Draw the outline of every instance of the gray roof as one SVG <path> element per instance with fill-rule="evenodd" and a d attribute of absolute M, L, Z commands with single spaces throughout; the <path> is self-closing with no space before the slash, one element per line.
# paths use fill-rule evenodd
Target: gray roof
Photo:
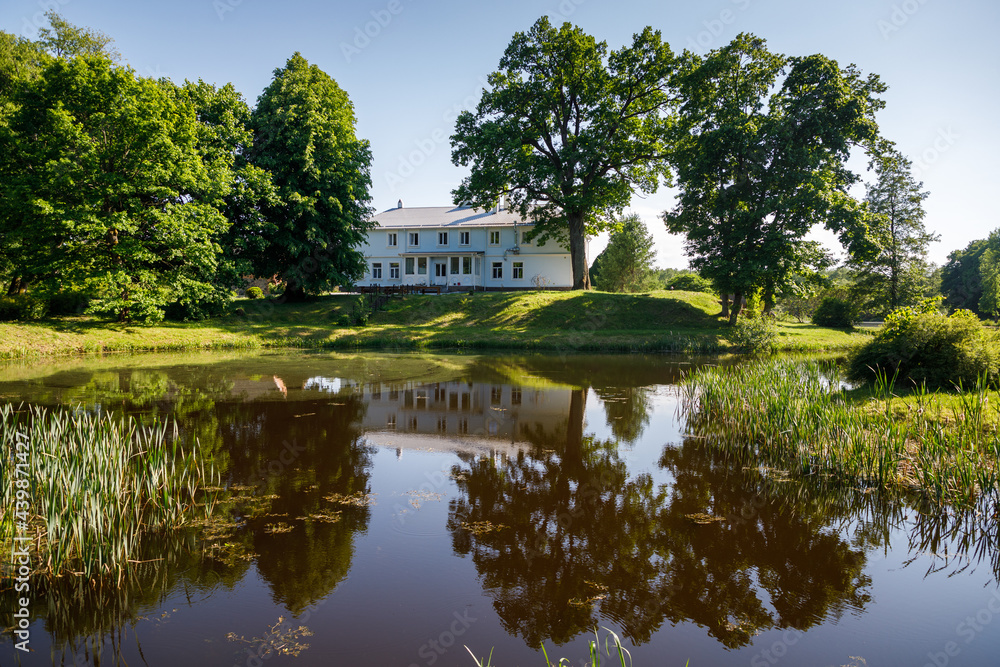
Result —
<path fill-rule="evenodd" d="M 381 228 L 460 227 L 483 227 L 512 226 L 516 224 L 525 224 L 517 213 L 506 209 L 485 211 L 463 206 L 452 206 L 450 207 L 433 207 L 393 208 L 375 215 L 374 219 Z"/>

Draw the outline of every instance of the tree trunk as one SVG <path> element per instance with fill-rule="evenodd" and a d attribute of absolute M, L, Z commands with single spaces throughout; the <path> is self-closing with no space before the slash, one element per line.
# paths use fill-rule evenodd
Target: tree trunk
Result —
<path fill-rule="evenodd" d="M 721 295 L 721 299 L 722 311 L 721 316 L 728 319 L 730 315 L 730 301 L 728 292 Z"/>
<path fill-rule="evenodd" d="M 586 252 L 586 238 L 584 216 L 582 212 L 567 213 L 567 218 L 569 229 L 569 239 L 574 290 L 590 290 L 590 280 Z"/>
<path fill-rule="evenodd" d="M 729 324 L 734 327 L 737 322 L 738 318 L 743 306 L 743 294 L 741 290 L 736 290 L 733 296 L 733 304 L 729 316 Z"/>
<path fill-rule="evenodd" d="M 11 282 L 7 291 L 7 296 L 14 296 L 23 292 L 24 290 L 22 281 L 20 277 L 14 277 Z"/>
<path fill-rule="evenodd" d="M 291 303 L 298 303 L 306 300 L 306 294 L 301 284 L 297 281 L 288 281 L 282 295 L 283 301 Z"/>
<path fill-rule="evenodd" d="M 775 304 L 775 296 L 773 290 L 765 290 L 763 294 L 763 309 L 762 316 L 766 317 L 770 317 Z"/>

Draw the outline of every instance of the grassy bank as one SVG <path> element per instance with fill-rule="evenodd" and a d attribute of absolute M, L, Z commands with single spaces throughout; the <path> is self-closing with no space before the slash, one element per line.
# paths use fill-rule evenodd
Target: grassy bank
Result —
<path fill-rule="evenodd" d="M 726 326 L 718 317 L 718 305 L 712 297 L 703 293 L 671 292 L 631 295 L 590 292 L 521 292 L 430 295 L 394 298 L 363 327 L 343 325 L 350 319 L 357 298 L 350 295 L 330 295 L 304 304 L 280 304 L 270 301 L 241 301 L 236 304 L 244 313 L 199 322 L 163 323 L 154 326 L 124 325 L 81 316 L 26 323 L 0 323 L 0 359 L 88 353 L 291 347 L 343 349 L 425 348 L 505 349 L 566 351 L 727 352 Z M 779 327 L 779 348 L 785 350 L 814 351 L 844 349 L 864 336 L 810 325 L 781 323 Z"/>
<path fill-rule="evenodd" d="M 997 392 L 980 386 L 959 394 L 897 391 L 888 380 L 879 383 L 872 389 L 844 389 L 836 366 L 825 370 L 815 363 L 801 364 L 786 360 L 768 360 L 725 369 L 707 368 L 695 372 L 682 384 L 688 432 L 695 438 L 745 457 L 746 465 L 766 468 L 779 478 L 804 476 L 863 488 L 916 493 L 933 502 L 970 505 L 988 495 L 995 499 L 1000 491 L 1000 416 Z"/>

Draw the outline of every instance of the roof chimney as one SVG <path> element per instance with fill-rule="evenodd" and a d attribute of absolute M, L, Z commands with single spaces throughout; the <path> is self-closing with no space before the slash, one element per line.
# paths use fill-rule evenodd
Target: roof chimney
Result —
<path fill-rule="evenodd" d="M 397 205 L 397 209 L 399 209 L 403 208 L 403 203 L 401 199 L 399 199 Z"/>

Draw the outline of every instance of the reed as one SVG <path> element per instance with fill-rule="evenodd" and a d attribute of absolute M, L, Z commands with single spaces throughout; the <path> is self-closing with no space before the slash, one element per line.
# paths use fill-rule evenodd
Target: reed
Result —
<path fill-rule="evenodd" d="M 589 640 L 588 644 L 589 662 L 585 663 L 588 667 L 600 667 L 605 656 L 623 667 L 632 667 L 631 654 L 623 645 L 618 635 L 608 628 L 604 628 L 607 632 L 603 644 L 603 652 L 601 639 L 598 630 L 594 630 L 594 639 Z M 566 658 L 562 658 L 556 663 L 552 663 L 543 644 L 541 648 L 546 667 L 567 667 L 575 663 Z M 492 649 L 488 657 L 480 659 L 466 646 L 467 650 L 478 667 L 493 667 L 492 660 Z M 581 665 L 584 660 L 580 660 Z"/>
<path fill-rule="evenodd" d="M 0 542 L 8 552 L 14 536 L 31 538 L 32 566 L 36 571 L 50 576 L 79 575 L 94 579 L 110 574 L 121 579 L 125 571 L 137 563 L 140 539 L 149 531 L 165 531 L 183 523 L 197 506 L 202 488 L 217 483 L 218 473 L 201 458 L 197 441 L 185 448 L 177 436 L 176 427 L 162 422 L 146 428 L 131 418 L 117 419 L 109 415 L 95 416 L 87 413 L 52 411 L 39 407 L 22 410 L 0 405 L 0 505 L 3 509 Z"/>
<path fill-rule="evenodd" d="M 901 416 L 895 411 L 894 377 L 878 376 L 870 400 L 858 401 L 849 394 L 838 367 L 781 360 L 765 360 L 725 369 L 710 367 L 693 372 L 681 384 L 682 408 L 691 434 L 715 446 L 720 446 L 741 456 L 745 465 L 787 470 L 790 475 L 809 476 L 865 488 L 915 492 L 938 504 L 971 505 L 978 497 L 998 495 L 998 470 L 1000 459 L 1000 437 L 988 423 L 988 389 L 984 380 L 961 394 L 953 419 L 942 419 L 941 396 L 918 389 L 908 414 Z"/>

